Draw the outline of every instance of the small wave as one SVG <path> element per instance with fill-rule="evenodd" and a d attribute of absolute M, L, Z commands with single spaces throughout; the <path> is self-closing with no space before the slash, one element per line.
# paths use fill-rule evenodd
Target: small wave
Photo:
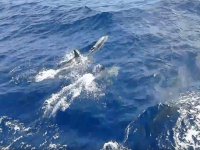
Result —
<path fill-rule="evenodd" d="M 182 94 L 177 98 L 173 100 L 167 104 L 162 104 L 156 105 L 152 107 L 147 108 L 137 119 L 130 123 L 127 127 L 124 141 L 124 145 L 131 148 L 142 149 L 154 148 L 152 149 L 199 149 L 200 147 L 200 115 L 199 116 L 200 108 L 200 92 L 188 92 L 183 94 Z"/>
<path fill-rule="evenodd" d="M 98 27 L 104 28 L 106 31 L 109 28 L 114 27 L 111 25 L 115 22 L 113 20 L 113 16 L 112 12 L 99 12 L 91 15 L 87 15 L 87 17 L 83 17 L 78 19 L 79 20 L 74 20 L 73 22 L 67 23 L 59 24 L 59 28 L 56 30 L 61 31 L 66 31 L 66 29 L 67 29 L 69 33 L 67 34 L 71 34 L 74 33 L 78 30 L 88 30 L 88 27 L 93 30 L 97 30 L 101 28 Z M 102 25 L 103 23 L 103 27 Z"/>

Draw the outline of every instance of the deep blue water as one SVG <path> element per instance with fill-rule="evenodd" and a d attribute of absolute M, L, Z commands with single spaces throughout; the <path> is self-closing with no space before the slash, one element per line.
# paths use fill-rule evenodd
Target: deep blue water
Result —
<path fill-rule="evenodd" d="M 111 149 L 192 149 L 200 149 L 200 71 L 200 0 L 158 0 L 146 1 L 142 0 L 110 1 L 87 1 L 71 0 L 67 1 L 61 0 L 56 1 L 22 0 L 18 1 L 2 0 L 0 4 L 0 149 L 62 149 L 75 150 L 79 149 L 90 150 Z M 41 71 L 50 74 L 60 70 L 58 64 L 74 49 L 79 49 L 83 56 L 100 37 L 108 34 L 109 39 L 103 48 L 94 55 L 90 63 L 65 70 L 59 75 L 39 82 L 36 80 Z M 98 64 L 103 65 L 107 70 L 98 77 L 92 70 Z M 54 104 L 47 105 L 57 93 L 59 95 Z M 49 111 L 51 115 L 45 115 L 45 111 Z"/>

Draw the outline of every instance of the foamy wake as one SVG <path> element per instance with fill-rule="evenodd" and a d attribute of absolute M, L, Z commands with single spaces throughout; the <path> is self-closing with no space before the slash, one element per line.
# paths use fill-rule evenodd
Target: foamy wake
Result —
<path fill-rule="evenodd" d="M 200 93 L 192 92 L 193 93 L 188 93 L 181 96 L 179 100 L 178 99 L 176 104 L 179 109 L 180 116 L 178 120 L 177 121 L 176 125 L 173 130 L 174 132 L 175 148 L 178 149 L 200 149 Z"/>
<path fill-rule="evenodd" d="M 71 104 L 74 100 L 76 98 L 83 92 L 89 93 L 90 94 L 94 94 L 98 92 L 96 91 L 100 91 L 100 90 L 94 80 L 96 78 L 92 75 L 94 74 L 86 73 L 88 74 L 85 74 L 74 83 L 64 87 L 58 93 L 52 94 L 52 96 L 48 99 L 45 102 L 43 107 L 44 111 L 44 116 L 48 117 L 55 116 L 57 111 L 60 110 L 65 111 Z"/>

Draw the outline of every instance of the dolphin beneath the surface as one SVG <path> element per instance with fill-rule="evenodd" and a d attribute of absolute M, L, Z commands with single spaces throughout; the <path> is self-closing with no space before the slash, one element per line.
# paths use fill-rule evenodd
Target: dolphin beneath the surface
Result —
<path fill-rule="evenodd" d="M 92 53 L 99 50 L 103 47 L 105 43 L 108 39 L 108 36 L 102 36 L 95 44 L 90 50 L 90 53 Z"/>

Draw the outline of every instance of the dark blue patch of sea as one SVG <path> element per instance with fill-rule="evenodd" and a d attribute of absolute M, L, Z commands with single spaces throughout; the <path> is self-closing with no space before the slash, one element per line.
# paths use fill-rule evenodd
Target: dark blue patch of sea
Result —
<path fill-rule="evenodd" d="M 63 149 L 74 150 L 81 149 L 85 150 L 148 149 L 200 149 L 200 95 L 199 91 L 200 87 L 200 2 L 196 0 L 154 0 L 150 1 L 140 0 L 94 1 L 67 0 L 50 1 L 32 0 L 0 0 L 0 149 Z M 79 49 L 82 54 L 81 63 L 70 66 L 59 67 L 59 63 L 66 61 L 73 49 Z M 90 58 L 85 55 L 95 42 L 104 35 L 110 36 L 104 47 Z M 95 73 L 94 68 L 101 64 L 105 69 L 103 73 Z"/>

